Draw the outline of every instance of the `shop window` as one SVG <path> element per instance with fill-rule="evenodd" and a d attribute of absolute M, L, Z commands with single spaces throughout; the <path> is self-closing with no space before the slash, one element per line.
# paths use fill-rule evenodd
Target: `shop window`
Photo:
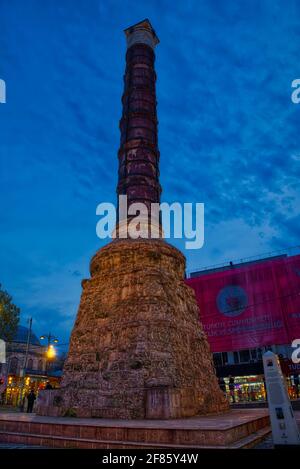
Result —
<path fill-rule="evenodd" d="M 259 375 L 253 375 L 249 376 L 241 376 L 235 377 L 235 399 L 239 402 L 264 401 L 266 397 L 265 393 L 265 389 L 263 379 L 263 377 Z"/>
<path fill-rule="evenodd" d="M 234 352 L 234 364 L 239 364 L 240 360 L 239 361 L 239 356 L 238 352 Z"/>
<path fill-rule="evenodd" d="M 251 352 L 251 359 L 256 361 L 257 359 L 257 351 L 256 349 L 252 349 Z"/>
<path fill-rule="evenodd" d="M 18 364 L 18 359 L 17 357 L 13 357 L 12 359 L 11 357 L 9 369 L 9 373 L 13 374 L 17 374 Z"/>

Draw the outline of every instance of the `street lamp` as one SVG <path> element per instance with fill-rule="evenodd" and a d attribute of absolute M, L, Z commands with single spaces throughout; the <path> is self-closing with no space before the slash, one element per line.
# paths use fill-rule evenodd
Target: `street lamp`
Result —
<path fill-rule="evenodd" d="M 56 351 L 53 344 L 54 344 L 58 343 L 58 339 L 50 333 L 47 336 L 46 334 L 41 336 L 40 335 L 40 340 L 47 340 L 46 360 L 46 368 L 45 370 L 47 375 L 48 364 L 50 360 L 53 360 L 56 356 Z"/>
<path fill-rule="evenodd" d="M 56 351 L 53 345 L 51 343 L 48 348 L 46 353 L 47 359 L 52 360 L 50 359 L 54 359 L 56 355 Z"/>
<path fill-rule="evenodd" d="M 50 333 L 48 334 L 47 334 L 40 336 L 40 340 L 48 339 L 47 340 L 48 344 L 48 348 L 51 343 L 51 342 L 56 343 L 58 343 L 58 339 Z"/>

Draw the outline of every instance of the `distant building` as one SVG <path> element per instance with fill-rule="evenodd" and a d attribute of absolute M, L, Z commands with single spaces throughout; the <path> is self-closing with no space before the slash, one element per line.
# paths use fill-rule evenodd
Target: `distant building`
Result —
<path fill-rule="evenodd" d="M 295 388 L 293 376 L 300 374 L 300 364 L 294 364 L 291 360 L 292 349 L 291 344 L 294 339 L 300 338 L 300 255 L 289 256 L 282 255 L 238 264 L 231 263 L 191 273 L 186 283 L 194 289 L 199 307 L 201 321 L 212 351 L 217 374 L 219 378 L 224 378 L 228 388 L 228 376 L 234 376 L 236 400 L 265 400 L 265 392 L 263 376 L 262 354 L 269 349 L 279 355 L 283 371 L 286 377 L 291 397 L 296 397 L 297 393 Z"/>
<path fill-rule="evenodd" d="M 20 395 L 25 396 L 31 388 L 37 391 L 44 388 L 48 379 L 54 387 L 58 385 L 60 377 L 60 373 L 56 369 L 52 374 L 53 364 L 47 363 L 45 346 L 42 346 L 39 340 L 33 331 L 31 331 L 28 350 L 27 361 L 25 365 L 27 343 L 29 334 L 29 328 L 22 326 L 18 326 L 17 332 L 13 341 L 7 344 L 6 353 L 6 364 L 0 364 L 0 399 L 3 404 L 18 405 L 20 402 Z"/>

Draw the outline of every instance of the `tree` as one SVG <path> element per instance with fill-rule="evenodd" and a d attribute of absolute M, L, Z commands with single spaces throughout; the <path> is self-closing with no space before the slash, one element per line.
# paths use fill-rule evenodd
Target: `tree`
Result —
<path fill-rule="evenodd" d="M 20 310 L 12 301 L 12 297 L 6 291 L 2 289 L 0 283 L 0 338 L 8 342 L 12 341 L 16 334 L 19 322 Z"/>

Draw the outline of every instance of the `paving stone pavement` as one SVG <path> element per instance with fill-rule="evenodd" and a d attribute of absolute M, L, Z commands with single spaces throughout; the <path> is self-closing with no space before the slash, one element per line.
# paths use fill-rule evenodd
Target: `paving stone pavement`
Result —
<path fill-rule="evenodd" d="M 253 449 L 274 449 L 273 441 L 271 433 L 267 438 L 255 446 Z"/>
<path fill-rule="evenodd" d="M 20 449 L 50 449 L 52 448 L 48 448 L 39 446 L 32 446 L 17 444 L 10 444 L 0 443 L 0 450 L 4 450 L 9 449 L 9 450 Z M 262 442 L 253 448 L 255 449 L 273 449 L 273 444 L 272 437 L 270 436 Z"/>
<path fill-rule="evenodd" d="M 269 434 L 267 438 L 254 447 L 254 449 L 274 449 L 272 434 Z M 300 430 L 300 415 L 299 411 L 297 412 L 295 412 L 296 419 Z"/>
<path fill-rule="evenodd" d="M 52 448 L 48 448 L 39 446 L 33 446 L 18 444 L 11 444 L 1 443 L 0 441 L 0 450 L 3 449 L 50 449 Z M 274 449 L 272 435 L 269 435 L 265 440 L 261 442 L 252 449 Z"/>

